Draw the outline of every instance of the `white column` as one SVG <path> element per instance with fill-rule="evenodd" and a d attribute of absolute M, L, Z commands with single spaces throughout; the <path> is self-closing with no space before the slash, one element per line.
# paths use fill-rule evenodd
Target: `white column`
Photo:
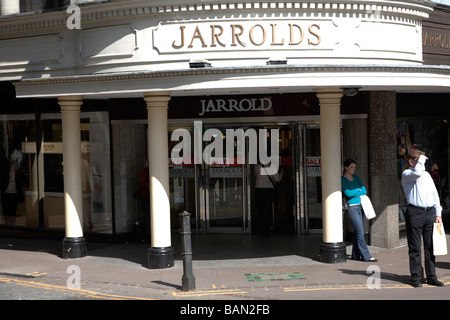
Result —
<path fill-rule="evenodd" d="M 78 258 L 86 255 L 86 243 L 83 237 L 83 214 L 82 191 L 81 158 L 80 110 L 81 105 L 83 101 L 81 96 L 68 96 L 57 99 L 61 107 L 62 119 L 63 160 L 64 180 L 64 199 L 65 221 L 65 238 L 63 241 L 63 258 Z"/>
<path fill-rule="evenodd" d="M 324 262 L 334 263 L 346 261 L 345 245 L 343 241 L 342 201 L 341 186 L 341 178 L 342 172 L 341 161 L 340 120 L 340 101 L 343 94 L 342 89 L 332 88 L 319 88 L 316 93 L 320 104 L 320 123 L 322 178 L 322 200 L 323 234 L 323 243 L 321 246 L 321 260 Z"/>
<path fill-rule="evenodd" d="M 20 0 L 0 0 L 0 11 L 1 15 L 7 15 L 20 13 Z"/>
<path fill-rule="evenodd" d="M 173 250 L 171 246 L 170 205 L 169 173 L 168 152 L 168 125 L 167 121 L 168 103 L 170 99 L 170 92 L 149 92 L 144 94 L 144 99 L 147 103 L 148 119 L 148 149 L 149 163 L 150 185 L 150 212 L 151 234 L 151 247 L 148 254 L 148 267 L 152 269 L 158 269 L 171 267 L 174 265 L 173 256 Z"/>

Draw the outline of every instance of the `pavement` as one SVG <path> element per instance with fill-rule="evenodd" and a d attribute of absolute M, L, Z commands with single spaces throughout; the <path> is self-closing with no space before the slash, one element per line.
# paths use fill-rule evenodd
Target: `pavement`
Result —
<path fill-rule="evenodd" d="M 3 282 L 11 285 L 2 290 L 13 290 L 13 284 L 53 290 L 59 294 L 70 289 L 79 299 L 164 300 L 170 301 L 253 300 L 261 301 L 294 300 L 400 299 L 404 300 L 425 299 L 450 299 L 450 255 L 436 256 L 437 277 L 447 285 L 442 288 L 425 285 L 421 288 L 411 288 L 410 281 L 406 240 L 401 238 L 399 247 L 389 249 L 369 247 L 371 254 L 378 259 L 377 263 L 348 260 L 344 263 L 328 264 L 319 262 L 319 246 L 322 240 L 322 235 L 274 235 L 270 237 L 247 235 L 193 235 L 192 239 L 194 287 L 188 290 L 182 286 L 183 264 L 181 253 L 181 240 L 178 235 L 172 235 L 172 246 L 175 251 L 175 266 L 167 269 L 151 270 L 145 267 L 149 245 L 145 243 L 88 243 L 88 256 L 75 259 L 61 259 L 61 241 L 24 238 L 0 238 L 0 289 Z M 352 252 L 350 243 L 347 247 L 347 253 Z M 56 295 L 57 299 L 73 299 Z M 38 296 L 24 299 L 39 299 L 44 296 Z"/>

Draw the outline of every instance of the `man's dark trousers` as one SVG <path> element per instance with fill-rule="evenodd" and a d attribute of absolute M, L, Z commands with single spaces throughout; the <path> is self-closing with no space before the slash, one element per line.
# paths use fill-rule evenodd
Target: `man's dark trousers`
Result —
<path fill-rule="evenodd" d="M 433 207 L 423 208 L 409 205 L 405 214 L 407 236 L 409 251 L 409 262 L 412 282 L 421 281 L 421 241 L 423 237 L 425 261 L 425 271 L 427 280 L 436 279 L 435 264 L 435 257 L 433 253 L 433 244 L 432 240 L 433 230 L 433 226 L 436 219 L 435 209 Z"/>

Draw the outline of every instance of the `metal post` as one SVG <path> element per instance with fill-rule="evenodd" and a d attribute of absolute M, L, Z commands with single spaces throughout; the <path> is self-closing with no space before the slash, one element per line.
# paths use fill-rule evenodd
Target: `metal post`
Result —
<path fill-rule="evenodd" d="M 187 291 L 195 289 L 195 278 L 193 274 L 192 261 L 191 231 L 190 224 L 190 212 L 183 211 L 180 215 L 181 226 L 182 244 L 183 273 L 182 280 L 182 290 Z"/>

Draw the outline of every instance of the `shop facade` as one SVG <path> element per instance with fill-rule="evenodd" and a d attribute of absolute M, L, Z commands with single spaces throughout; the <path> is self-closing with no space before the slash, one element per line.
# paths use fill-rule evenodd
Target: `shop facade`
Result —
<path fill-rule="evenodd" d="M 255 187 L 258 166 L 261 162 L 261 157 L 269 156 L 275 151 L 279 156 L 279 167 L 283 169 L 283 178 L 276 184 L 277 198 L 273 205 L 273 227 L 275 232 L 285 234 L 308 234 L 322 231 L 321 157 L 320 144 L 320 110 L 319 101 L 314 93 L 294 94 L 209 96 L 172 98 L 169 108 L 169 135 L 172 140 L 170 151 L 179 143 L 179 136 L 173 136 L 180 128 L 185 128 L 190 137 L 194 138 L 196 129 L 201 137 L 203 151 L 214 142 L 222 146 L 223 154 L 227 155 L 231 147 L 234 158 L 241 149 L 242 161 L 231 161 L 226 157 L 222 160 L 195 164 L 192 158 L 187 159 L 187 163 L 170 163 L 171 209 L 174 224 L 178 213 L 187 207 L 189 212 L 197 213 L 192 216 L 196 233 L 224 232 L 229 233 L 258 234 L 261 217 L 258 214 Z M 368 96 L 363 93 L 357 97 L 345 97 L 341 105 L 342 117 L 346 119 L 367 119 Z M 261 136 L 270 137 L 273 132 L 277 134 L 277 148 L 268 147 L 267 154 L 260 154 L 259 143 Z M 194 140 L 189 139 L 193 151 Z M 216 136 L 210 137 L 209 132 Z"/>
<path fill-rule="evenodd" d="M 184 210 L 191 212 L 194 232 L 257 234 L 259 217 L 256 211 L 254 173 L 263 156 L 270 157 L 268 150 L 276 150 L 278 164 L 285 172 L 278 186 L 279 194 L 273 208 L 274 231 L 282 233 L 300 234 L 323 233 L 323 243 L 320 249 L 322 261 L 334 263 L 345 261 L 344 228 L 340 184 L 343 158 L 355 158 L 379 216 L 369 226 L 372 246 L 393 247 L 398 243 L 399 233 L 396 116 L 399 95 L 415 93 L 446 94 L 450 85 L 450 70 L 439 65 L 424 65 L 422 50 L 422 24 L 433 11 L 433 5 L 427 1 L 267 2 L 192 2 L 183 0 L 176 3 L 129 1 L 106 3 L 84 2 L 65 11 L 52 11 L 31 15 L 3 15 L 0 24 L 3 46 L 0 78 L 6 89 L 12 84 L 15 94 L 4 117 L 4 136 L 5 158 L 19 148 L 23 173 L 27 177 L 26 200 L 14 225 L 65 229 L 64 249 L 85 255 L 85 233 L 90 231 L 116 235 L 130 232 L 136 220 L 148 214 L 151 222 L 149 268 L 163 268 L 172 265 L 171 230 L 177 227 L 179 213 Z M 148 160 L 150 172 L 149 209 L 132 197 L 140 172 Z M 258 148 L 265 139 L 266 148 L 262 154 Z M 18 113 L 18 100 L 27 105 Z M 204 154 L 214 158 L 217 154 L 223 155 L 207 162 Z M 89 181 L 83 179 L 83 170 L 89 173 Z"/>
<path fill-rule="evenodd" d="M 418 94 L 399 94 L 397 106 L 397 159 L 399 175 L 405 166 L 405 155 L 411 148 L 417 148 L 425 151 L 429 159 L 427 163 L 427 169 L 432 176 L 441 199 L 441 203 L 445 218 L 450 204 L 448 183 L 449 163 L 449 133 L 448 122 L 449 114 L 448 107 L 449 91 L 432 93 L 426 92 Z M 436 4 L 433 11 L 428 19 L 423 22 L 423 56 L 425 65 L 440 65 L 447 69 L 450 65 L 450 8 L 448 2 L 444 1 Z M 405 207 L 404 198 L 400 197 L 400 212 L 404 213 Z"/>

